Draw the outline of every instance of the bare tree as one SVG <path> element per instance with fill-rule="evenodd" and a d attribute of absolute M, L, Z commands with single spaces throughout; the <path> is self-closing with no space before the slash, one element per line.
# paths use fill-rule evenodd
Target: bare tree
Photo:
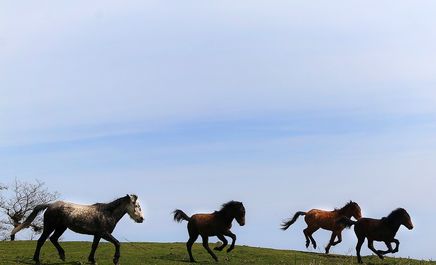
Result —
<path fill-rule="evenodd" d="M 0 205 L 1 207 L 4 203 L 4 201 L 3 192 L 8 188 L 5 185 L 0 183 Z M 2 220 L 0 220 L 0 236 L 1 238 L 4 233 L 5 233 L 7 228 L 4 226 Z"/>
<path fill-rule="evenodd" d="M 45 183 L 36 179 L 33 183 L 16 180 L 11 186 L 2 187 L 4 195 L 0 197 L 0 210 L 3 214 L 3 218 L 0 219 L 0 226 L 2 229 L 5 237 L 5 231 L 10 232 L 14 228 L 21 224 L 24 220 L 33 210 L 37 205 L 51 202 L 59 197 L 59 193 L 55 192 L 51 192 L 45 187 Z M 39 216 L 32 224 L 32 230 L 31 239 L 36 234 L 41 232 L 42 228 L 42 216 Z M 10 239 L 14 241 L 14 238 Z"/>

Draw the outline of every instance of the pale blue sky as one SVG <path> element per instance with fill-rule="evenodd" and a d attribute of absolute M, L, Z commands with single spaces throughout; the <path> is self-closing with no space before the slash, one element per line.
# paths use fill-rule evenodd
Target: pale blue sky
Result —
<path fill-rule="evenodd" d="M 177 207 L 192 213 L 199 211 L 212 211 L 230 199 L 243 200 L 247 208 L 247 227 L 234 227 L 239 244 L 304 250 L 303 219 L 285 233 L 278 229 L 280 221 L 296 211 L 319 207 L 330 209 L 341 206 L 349 199 L 357 200 L 366 216 L 381 217 L 400 205 L 409 211 L 416 225 L 414 231 L 400 230 L 398 236 L 402 244 L 398 256 L 436 259 L 431 241 L 434 237 L 436 166 L 436 76 L 436 34 L 435 1 L 367 1 L 359 3 L 347 1 L 42 1 L 36 2 L 0 1 L 0 182 L 10 182 L 16 177 L 27 180 L 40 179 L 62 194 L 62 199 L 85 203 L 105 201 L 133 192 L 139 194 L 146 210 L 146 223 L 138 225 L 124 218 L 115 233 L 121 240 L 142 241 L 186 241 L 186 227 L 172 222 L 170 212 Z M 343 244 L 332 249 L 334 253 L 354 254 L 355 239 L 352 231 L 345 231 Z M 318 232 L 315 237 L 321 247 L 328 242 L 328 232 Z M 91 239 L 71 233 L 66 233 L 65 240 Z"/>

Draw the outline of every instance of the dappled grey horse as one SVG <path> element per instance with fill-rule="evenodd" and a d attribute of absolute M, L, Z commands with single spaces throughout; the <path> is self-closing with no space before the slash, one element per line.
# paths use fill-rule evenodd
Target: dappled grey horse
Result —
<path fill-rule="evenodd" d="M 48 237 L 51 235 L 50 240 L 56 248 L 61 259 L 65 261 L 65 253 L 58 241 L 59 237 L 65 232 L 67 228 L 77 233 L 94 235 L 92 246 L 88 261 L 95 265 L 95 260 L 94 255 L 100 240 L 102 238 L 114 244 L 116 249 L 113 259 L 113 264 L 118 264 L 120 253 L 120 242 L 111 235 L 118 221 L 127 213 L 136 223 L 142 223 L 144 219 L 137 195 L 127 195 L 108 203 L 98 203 L 91 205 L 81 205 L 62 201 L 58 201 L 50 204 L 46 204 L 38 205 L 23 223 L 14 229 L 11 234 L 12 237 L 20 230 L 29 226 L 36 217 L 40 211 L 47 209 L 44 214 L 44 226 L 42 234 L 39 238 L 33 259 L 38 265 L 40 264 L 39 258 L 41 248 Z"/>

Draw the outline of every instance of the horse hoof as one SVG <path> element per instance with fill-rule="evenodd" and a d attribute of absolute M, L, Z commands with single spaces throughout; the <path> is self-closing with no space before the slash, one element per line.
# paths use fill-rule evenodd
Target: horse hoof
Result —
<path fill-rule="evenodd" d="M 229 248 L 228 250 L 227 248 L 227 253 L 231 252 L 233 249 L 234 248 Z"/>
<path fill-rule="evenodd" d="M 214 250 L 218 251 L 222 251 L 222 248 L 220 247 L 215 247 Z"/>

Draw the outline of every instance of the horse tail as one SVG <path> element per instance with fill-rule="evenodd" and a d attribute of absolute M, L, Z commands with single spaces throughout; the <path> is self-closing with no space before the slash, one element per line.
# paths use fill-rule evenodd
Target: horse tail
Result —
<path fill-rule="evenodd" d="M 50 206 L 50 204 L 39 204 L 41 205 L 37 205 L 32 212 L 26 219 L 24 222 L 14 228 L 11 233 L 11 240 L 14 240 L 15 236 L 15 234 L 21 230 L 26 228 L 30 226 L 33 220 L 35 219 L 39 212 L 43 211 L 44 210 Z"/>
<path fill-rule="evenodd" d="M 355 221 L 354 221 L 349 218 L 344 216 L 345 217 L 340 218 L 337 222 L 338 224 L 345 225 L 346 228 L 350 228 L 352 226 L 357 222 Z"/>
<path fill-rule="evenodd" d="M 179 222 L 183 221 L 184 220 L 188 221 L 188 223 L 191 219 L 188 215 L 181 210 L 179 209 L 175 209 L 177 210 L 173 211 L 174 217 L 174 221 Z"/>
<path fill-rule="evenodd" d="M 306 215 L 306 212 L 301 211 L 297 211 L 299 212 L 296 212 L 292 219 L 288 219 L 288 220 L 282 222 L 281 227 L 282 225 L 281 229 L 283 230 L 287 230 L 293 223 L 295 223 L 299 216 Z"/>

